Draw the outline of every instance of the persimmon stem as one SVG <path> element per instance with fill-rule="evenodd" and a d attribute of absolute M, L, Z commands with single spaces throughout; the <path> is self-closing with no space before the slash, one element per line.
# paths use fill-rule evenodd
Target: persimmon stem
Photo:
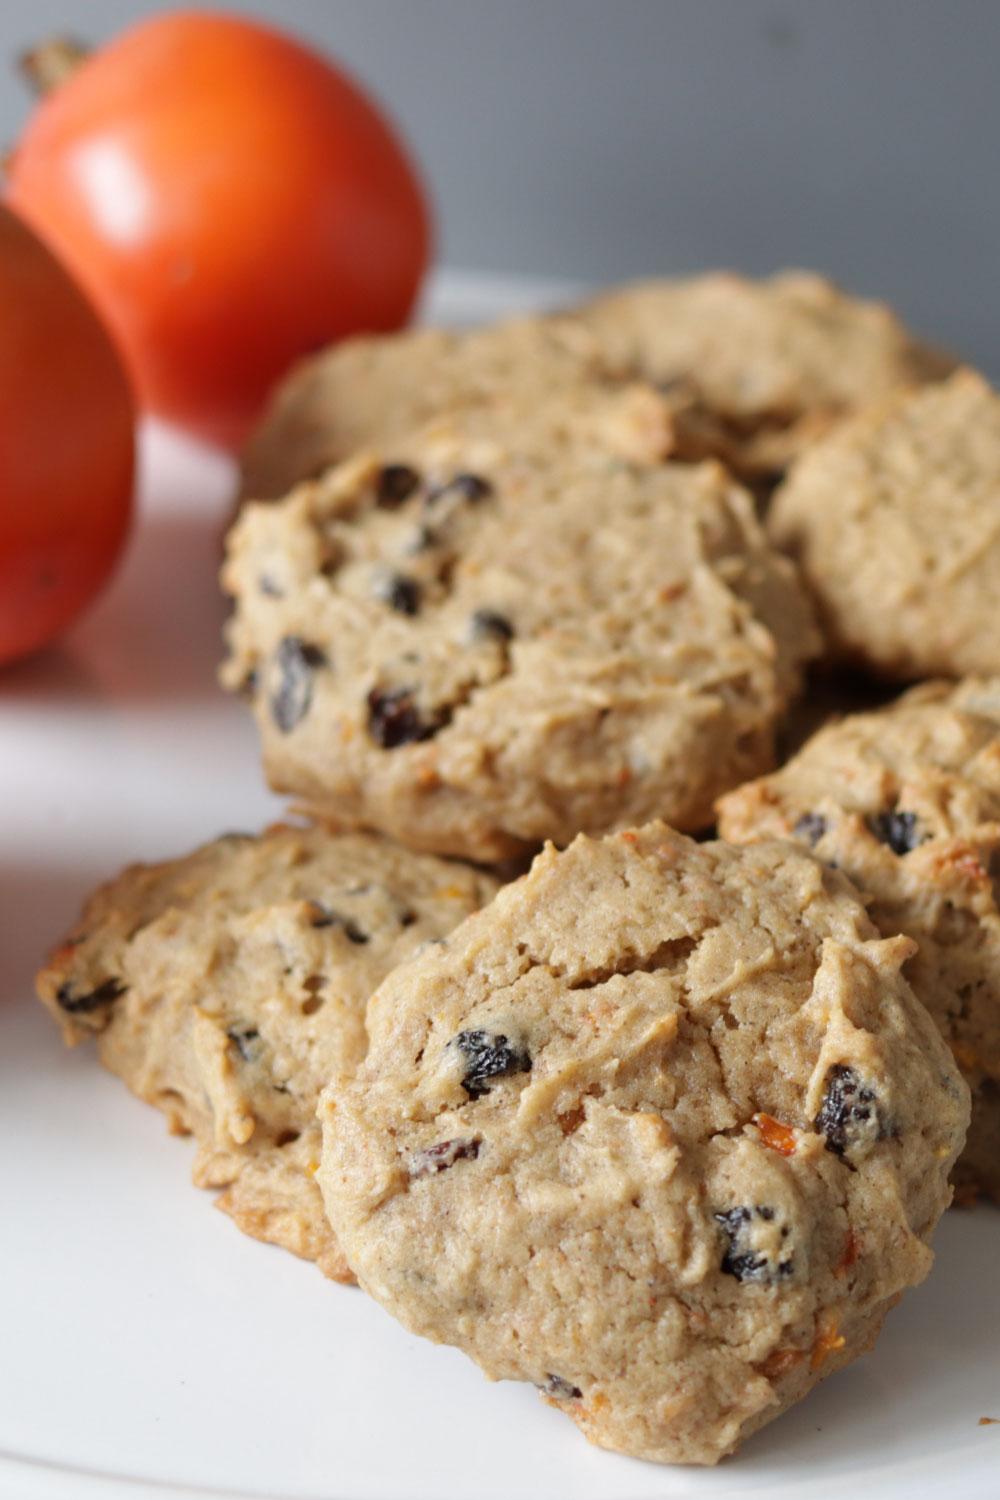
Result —
<path fill-rule="evenodd" d="M 18 60 L 18 70 L 38 96 L 43 96 L 60 86 L 78 67 L 90 53 L 90 48 L 76 39 L 65 36 L 55 36 L 22 53 Z"/>

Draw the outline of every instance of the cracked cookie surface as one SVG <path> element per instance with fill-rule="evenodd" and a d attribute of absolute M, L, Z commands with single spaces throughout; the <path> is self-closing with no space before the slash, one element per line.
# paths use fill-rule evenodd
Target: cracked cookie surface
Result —
<path fill-rule="evenodd" d="M 795 844 L 696 844 L 659 823 L 540 855 L 529 872 L 453 933 L 448 950 L 424 956 L 376 990 L 368 1008 L 369 1053 L 355 1080 L 336 1081 L 320 1102 L 324 1141 L 320 1180 L 329 1215 L 362 1286 L 414 1332 L 461 1347 L 493 1377 L 531 1381 L 599 1445 L 664 1462 L 714 1463 L 822 1378 L 871 1347 L 887 1309 L 930 1268 L 929 1237 L 950 1196 L 946 1177 L 965 1135 L 969 1095 L 934 1025 L 898 971 L 914 946 L 906 939 L 880 940 L 852 886 Z"/>
<path fill-rule="evenodd" d="M 179 860 L 130 868 L 91 897 L 77 926 L 38 976 L 38 993 L 71 1043 L 94 1034 L 101 1060 L 140 1097 L 164 1112 L 174 1133 L 193 1133 L 199 1146 L 192 1175 L 199 1186 L 224 1189 L 218 1203 L 245 1232 L 313 1260 L 335 1280 L 352 1277 L 327 1223 L 315 1180 L 321 1146 L 315 1112 L 319 1090 L 332 1073 L 349 1073 L 365 1054 L 364 1008 L 370 994 L 386 974 L 492 897 L 494 879 L 460 865 L 410 853 L 370 835 L 333 836 L 320 830 L 277 826 L 262 834 L 226 836 Z"/>
<path fill-rule="evenodd" d="M 919 945 L 903 970 L 943 1034 L 972 1090 L 972 1117 L 967 1144 L 953 1175 L 959 1202 L 984 1192 L 1000 1203 L 1000 725 L 1000 678 L 921 686 L 879 712 L 852 715 L 816 734 L 783 769 L 724 796 L 719 805 L 719 830 L 724 838 L 743 843 L 754 838 L 795 837 L 856 882 L 878 927 L 887 937 L 902 931 Z"/>
<path fill-rule="evenodd" d="M 1000 635 L 995 624 L 1000 587 L 1000 396 L 976 373 L 963 369 L 943 383 L 893 397 L 844 424 L 804 455 L 776 495 L 767 521 L 772 539 L 797 559 L 818 603 L 832 654 L 860 661 L 884 677 L 901 680 L 1000 671 Z"/>
<path fill-rule="evenodd" d="M 765 542 L 749 497 L 716 465 L 646 465 L 620 456 L 657 429 L 644 392 L 606 398 L 601 441 L 586 445 L 566 429 L 540 462 L 530 434 L 519 449 L 493 441 L 489 422 L 449 419 L 424 429 L 381 456 L 364 455 L 299 488 L 279 505 L 248 505 L 231 533 L 223 584 L 236 599 L 223 682 L 252 696 L 270 782 L 325 818 L 379 828 L 413 847 L 484 860 L 510 857 L 536 846 L 661 815 L 690 830 L 707 823 L 715 795 L 773 764 L 774 728 L 798 689 L 802 664 L 818 643 L 794 569 Z M 550 435 L 558 429 L 550 411 L 537 417 Z"/>

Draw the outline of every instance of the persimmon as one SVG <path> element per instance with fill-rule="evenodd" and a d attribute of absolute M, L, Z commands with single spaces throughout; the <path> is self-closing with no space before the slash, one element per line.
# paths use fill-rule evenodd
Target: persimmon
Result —
<path fill-rule="evenodd" d="M 384 115 L 344 71 L 284 34 L 241 17 L 192 11 L 160 14 L 143 21 L 79 61 L 42 97 L 15 147 L 9 167 L 9 199 L 71 269 L 114 331 L 145 409 L 231 446 L 244 438 L 269 388 L 294 359 L 352 332 L 393 330 L 407 320 L 426 266 L 430 231 L 426 198 L 409 154 Z"/>
<path fill-rule="evenodd" d="M 131 511 L 134 467 L 134 408 L 129 382 L 110 336 L 76 284 L 49 251 L 11 211 L 0 204 L 0 304 L 4 313 L 0 346 L 0 663 L 26 655 L 55 637 L 99 591 L 108 578 L 124 543 Z"/>

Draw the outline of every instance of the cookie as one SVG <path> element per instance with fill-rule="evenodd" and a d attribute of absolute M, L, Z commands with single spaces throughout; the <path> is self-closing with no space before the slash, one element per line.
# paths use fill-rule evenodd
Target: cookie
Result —
<path fill-rule="evenodd" d="M 463 1348 L 491 1377 L 531 1381 L 598 1445 L 663 1462 L 711 1463 L 873 1343 L 887 1309 L 930 1268 L 929 1237 L 950 1196 L 946 1177 L 965 1136 L 969 1095 L 935 1027 L 898 970 L 914 947 L 905 937 L 880 940 L 851 884 L 793 844 L 696 844 L 659 824 L 541 854 L 529 872 L 453 933 L 447 946 L 386 979 L 368 1005 L 369 1053 L 355 1080 L 336 1080 L 320 1101 L 324 1148 L 319 1178 L 329 1216 L 361 1285 L 413 1332 Z"/>
<path fill-rule="evenodd" d="M 857 660 L 888 679 L 1000 673 L 1000 637 L 995 618 L 1000 589 L 1000 398 L 978 374 L 964 369 L 944 383 L 892 397 L 842 426 L 803 456 L 775 497 L 768 522 L 773 540 L 798 560 L 818 602 L 833 656 Z"/>
<path fill-rule="evenodd" d="M 520 318 L 473 330 L 418 329 L 387 336 L 371 336 L 346 340 L 298 365 L 280 386 L 242 458 L 241 493 L 249 499 L 278 498 L 301 479 L 312 477 L 364 447 L 392 441 L 442 413 L 468 408 L 495 415 L 502 431 L 504 411 L 517 415 L 554 390 L 570 391 L 622 378 L 609 367 L 596 340 L 583 325 L 568 318 Z"/>
<path fill-rule="evenodd" d="M 465 419 L 440 422 L 380 456 L 364 455 L 299 488 L 282 504 L 248 506 L 230 536 L 223 584 L 236 600 L 223 683 L 252 697 L 271 785 L 339 825 L 377 827 L 415 848 L 487 861 L 520 855 L 548 838 L 565 844 L 580 830 L 600 832 L 660 814 L 687 830 L 709 823 L 714 796 L 772 764 L 775 726 L 798 687 L 802 660 L 817 646 L 808 608 L 790 564 L 766 545 L 747 496 L 719 467 L 627 463 L 602 442 L 584 442 L 540 414 L 518 449 L 496 443 Z M 606 397 L 606 427 L 620 436 L 623 394 Z M 537 431 L 548 434 L 544 461 L 537 454 Z M 590 407 L 589 431 L 605 430 Z"/>
<path fill-rule="evenodd" d="M 728 273 L 713 273 L 684 280 L 656 280 L 610 290 L 576 314 L 591 329 L 610 367 L 641 375 L 664 388 L 675 410 L 682 457 L 718 456 L 756 488 L 772 486 L 791 460 L 841 417 L 901 386 L 941 379 L 954 362 L 915 340 L 886 305 L 849 296 L 818 275 L 793 270 L 759 281 Z"/>
<path fill-rule="evenodd" d="M 850 716 L 818 733 L 779 772 L 730 793 L 719 804 L 719 830 L 725 838 L 740 842 L 756 838 L 793 837 L 815 850 L 817 856 L 847 873 L 862 889 L 871 917 L 884 935 L 907 934 L 919 947 L 905 965 L 906 977 L 935 1020 L 972 1089 L 972 1121 L 966 1147 L 953 1175 L 960 1202 L 982 1191 L 1000 1203 L 1000 721 L 1000 679 L 919 687 L 883 711 Z"/>
<path fill-rule="evenodd" d="M 320 1086 L 334 1073 L 349 1073 L 365 1054 L 364 1009 L 369 995 L 390 970 L 442 936 L 495 893 L 493 878 L 462 866 L 408 853 L 370 835 L 332 836 L 316 829 L 278 826 L 257 837 L 231 834 L 182 859 L 130 868 L 91 897 L 76 928 L 38 976 L 38 992 L 70 1043 L 95 1034 L 100 1059 L 140 1097 L 164 1112 L 174 1133 L 193 1133 L 199 1145 L 193 1175 L 198 1186 L 224 1189 L 217 1203 L 249 1234 L 313 1260 L 334 1280 L 352 1277 L 326 1221 L 314 1177 L 320 1154 L 315 1108 Z"/>

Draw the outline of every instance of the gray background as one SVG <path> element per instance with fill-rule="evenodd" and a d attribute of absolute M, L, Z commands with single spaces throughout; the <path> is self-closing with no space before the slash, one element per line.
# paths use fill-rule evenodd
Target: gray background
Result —
<path fill-rule="evenodd" d="M 376 93 L 409 135 L 437 198 L 441 259 L 454 266 L 611 280 L 646 271 L 683 271 L 720 263 L 761 273 L 790 263 L 818 267 L 861 292 L 888 296 L 922 330 L 999 373 L 1000 349 L 993 295 L 1000 264 L 1000 5 L 994 0 L 481 0 L 289 0 L 214 7 L 268 18 L 327 47 Z M 66 27 L 95 40 L 159 6 L 127 0 L 38 0 L 0 13 L 0 45 L 9 56 L 26 40 Z M 12 140 L 26 109 L 25 92 L 13 81 L 0 92 L 0 136 Z"/>

